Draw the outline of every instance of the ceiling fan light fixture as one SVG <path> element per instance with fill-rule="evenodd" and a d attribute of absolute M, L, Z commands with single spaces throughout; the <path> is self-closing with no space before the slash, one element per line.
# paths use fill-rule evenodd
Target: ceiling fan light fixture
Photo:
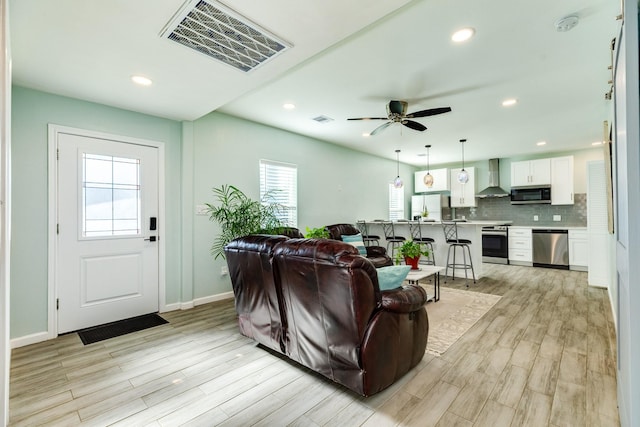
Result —
<path fill-rule="evenodd" d="M 462 168 L 457 177 L 458 182 L 462 184 L 466 184 L 469 180 L 469 176 L 468 172 L 464 169 L 464 144 L 466 141 L 466 139 L 461 139 L 460 142 L 462 146 Z"/>
<path fill-rule="evenodd" d="M 400 178 L 399 173 L 399 154 L 401 150 L 397 149 L 399 150 L 395 150 L 397 157 L 397 175 L 393 182 L 393 184 L 394 188 L 399 189 L 403 187 L 403 180 Z"/>
<path fill-rule="evenodd" d="M 451 40 L 457 43 L 463 42 L 469 40 L 475 33 L 475 29 L 470 27 L 466 27 L 468 28 L 463 28 L 453 33 L 451 37 Z"/>

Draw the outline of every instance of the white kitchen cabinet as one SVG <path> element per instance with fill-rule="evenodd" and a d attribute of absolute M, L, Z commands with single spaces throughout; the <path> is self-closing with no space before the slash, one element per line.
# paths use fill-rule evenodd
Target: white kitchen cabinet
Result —
<path fill-rule="evenodd" d="M 551 158 L 551 205 L 574 205 L 574 165 L 573 156 Z"/>
<path fill-rule="evenodd" d="M 586 228 L 584 229 L 569 229 L 568 232 L 569 256 L 569 265 L 571 270 L 587 271 L 588 259 L 588 236 Z"/>
<path fill-rule="evenodd" d="M 532 228 L 519 228 L 509 227 L 508 241 L 509 261 L 512 264 L 526 265 L 531 266 L 532 264 Z"/>
<path fill-rule="evenodd" d="M 457 179 L 458 175 L 462 169 L 450 169 L 450 199 L 451 207 L 473 207 L 477 206 L 477 201 L 476 196 L 477 190 L 477 186 L 475 178 L 475 167 L 465 168 L 470 178 L 466 184 L 461 184 Z"/>
<path fill-rule="evenodd" d="M 427 187 L 424 183 L 424 177 L 427 173 L 426 170 L 414 172 L 414 193 L 450 191 L 450 183 L 449 169 L 445 168 L 440 169 L 434 169 L 430 170 L 430 173 L 434 179 L 432 188 Z"/>
<path fill-rule="evenodd" d="M 522 186 L 551 185 L 551 159 L 538 159 L 535 160 L 515 162 L 511 163 L 511 186 L 513 187 Z"/>

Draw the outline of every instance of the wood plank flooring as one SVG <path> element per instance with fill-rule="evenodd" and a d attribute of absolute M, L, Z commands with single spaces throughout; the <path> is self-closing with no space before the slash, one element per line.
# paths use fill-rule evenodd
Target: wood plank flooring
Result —
<path fill-rule="evenodd" d="M 606 290 L 586 286 L 587 273 L 535 268 L 486 264 L 487 275 L 468 289 L 504 296 L 476 325 L 439 357 L 427 354 L 418 366 L 390 388 L 366 399 L 308 370 L 256 346 L 254 342 L 239 335 L 232 300 L 204 305 L 190 310 L 162 314 L 171 323 L 84 347 L 75 333 L 57 339 L 13 350 L 10 385 L 10 426 L 86 426 L 377 426 L 619 426 L 616 392 L 615 333 Z M 465 290 L 463 279 L 441 284 Z"/>

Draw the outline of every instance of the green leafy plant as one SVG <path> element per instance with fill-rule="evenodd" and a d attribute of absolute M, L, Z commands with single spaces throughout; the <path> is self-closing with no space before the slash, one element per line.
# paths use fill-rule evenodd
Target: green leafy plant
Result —
<path fill-rule="evenodd" d="M 212 190 L 218 203 L 215 205 L 206 203 L 209 219 L 219 224 L 222 232 L 216 237 L 210 251 L 216 260 L 219 256 L 224 258 L 224 246 L 235 238 L 258 233 L 277 234 L 277 230 L 286 225 L 280 220 L 284 207 L 272 201 L 272 195 L 268 194 L 260 201 L 251 199 L 236 187 L 229 185 L 223 185 Z"/>
<path fill-rule="evenodd" d="M 306 227 L 306 231 L 305 236 L 307 238 L 329 238 L 330 234 L 328 230 L 324 227 L 312 228 Z"/>
<path fill-rule="evenodd" d="M 407 240 L 397 249 L 396 256 L 396 264 L 398 264 L 405 258 L 417 258 L 421 256 L 419 255 L 429 256 L 429 251 L 422 248 L 421 244 L 412 240 Z"/>

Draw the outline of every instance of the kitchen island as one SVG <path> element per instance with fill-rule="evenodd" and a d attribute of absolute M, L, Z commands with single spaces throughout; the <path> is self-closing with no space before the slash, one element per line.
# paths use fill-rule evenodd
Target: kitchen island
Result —
<path fill-rule="evenodd" d="M 468 221 L 458 221 L 458 239 L 467 239 L 472 242 L 469 246 L 476 279 L 483 277 L 482 249 L 482 227 L 511 224 L 511 221 L 466 220 Z M 434 247 L 434 253 L 436 265 L 442 266 L 446 266 L 447 254 L 450 246 L 446 243 L 442 223 L 439 221 L 421 221 L 421 232 L 423 237 L 430 237 L 435 240 Z M 387 247 L 381 222 L 377 221 L 367 221 L 369 233 L 381 236 L 380 246 Z M 404 236 L 408 241 L 411 237 L 409 226 L 407 221 L 394 221 L 395 235 Z M 456 263 L 462 263 L 462 254 L 460 249 L 457 249 Z M 464 271 L 460 269 L 456 271 L 456 277 L 464 277 Z M 452 275 L 451 269 L 449 269 L 448 276 Z M 391 248 L 389 245 L 389 255 L 391 256 Z M 469 269 L 468 273 L 470 276 L 471 272 Z M 454 262 L 451 258 L 449 262 Z M 453 252 L 450 257 L 453 258 Z"/>

